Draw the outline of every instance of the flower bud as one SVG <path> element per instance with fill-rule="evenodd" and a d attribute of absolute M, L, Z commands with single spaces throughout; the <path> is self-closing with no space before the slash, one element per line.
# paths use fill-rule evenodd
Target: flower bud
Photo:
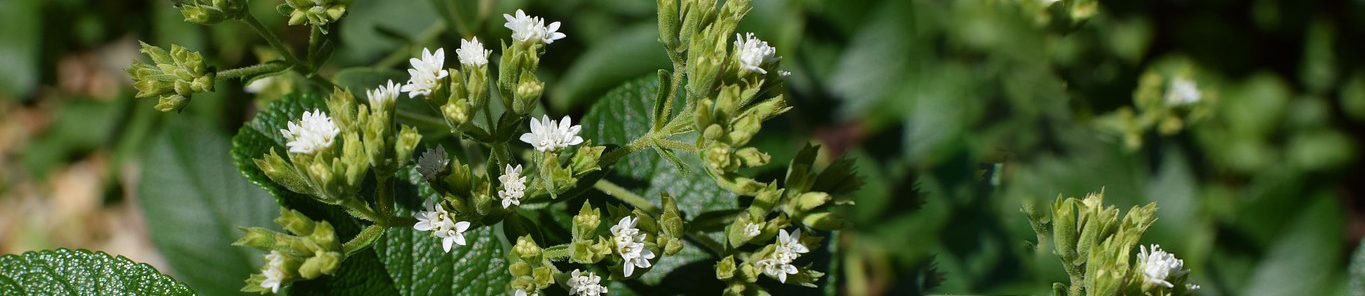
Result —
<path fill-rule="evenodd" d="M 523 260 L 535 262 L 540 258 L 541 253 L 541 249 L 528 234 L 519 238 L 513 249 L 513 254 L 519 257 Z"/>
<path fill-rule="evenodd" d="M 319 250 L 314 253 L 314 256 L 307 259 L 299 266 L 298 271 L 299 275 L 305 279 L 313 279 L 325 274 L 328 275 L 333 275 L 339 267 L 342 260 L 342 255 L 337 252 L 331 252 Z"/>
<path fill-rule="evenodd" d="M 589 203 L 585 202 L 577 215 L 573 217 L 572 235 L 575 242 L 584 241 L 590 241 L 595 235 L 595 233 L 600 224 L 600 210 L 591 207 Z"/>
<path fill-rule="evenodd" d="M 416 128 L 405 125 L 401 125 L 397 141 L 394 148 L 395 150 L 396 163 L 401 166 L 408 164 L 415 149 L 422 137 Z"/>
<path fill-rule="evenodd" d="M 273 220 L 275 223 L 281 226 L 292 234 L 297 235 L 305 236 L 313 234 L 315 227 L 315 223 L 306 216 L 299 212 L 287 208 L 281 207 L 280 212 L 280 216 Z"/>
<path fill-rule="evenodd" d="M 825 204 L 826 203 L 831 200 L 831 196 L 824 192 L 807 192 L 799 195 L 790 201 L 790 203 L 795 210 L 799 213 L 807 212 Z"/>
<path fill-rule="evenodd" d="M 548 287 L 554 284 L 554 276 L 553 278 L 554 271 L 551 267 L 545 266 L 544 266 L 533 269 L 533 280 L 537 288 L 543 289 Z"/>
<path fill-rule="evenodd" d="M 658 20 L 660 41 L 670 52 L 670 57 L 675 52 L 681 27 L 681 20 L 679 14 L 678 0 L 657 0 Z"/>
<path fill-rule="evenodd" d="M 357 112 L 356 99 L 352 92 L 344 88 L 336 87 L 326 101 L 331 118 L 338 128 L 343 131 L 353 131 L 357 120 L 356 117 Z"/>
<path fill-rule="evenodd" d="M 510 274 L 516 277 L 529 277 L 532 275 L 533 269 L 530 265 L 524 261 L 520 261 L 511 264 L 508 268 Z"/>
<path fill-rule="evenodd" d="M 163 112 L 178 111 L 184 108 L 191 95 L 195 93 L 212 91 L 214 84 L 215 73 L 209 71 L 200 54 L 186 49 L 177 45 L 172 45 L 170 52 L 158 47 L 141 42 L 142 47 L 140 51 L 152 58 L 153 64 L 146 64 L 136 61 L 127 70 L 134 80 L 133 86 L 139 91 L 135 96 L 140 98 L 153 97 L 160 97 L 156 109 Z"/>
<path fill-rule="evenodd" d="M 732 152 L 729 146 L 725 144 L 717 143 L 702 151 L 702 156 L 706 163 L 711 169 L 722 172 L 730 172 L 738 169 L 739 163 L 732 158 Z"/>
<path fill-rule="evenodd" d="M 177 94 L 173 94 L 159 97 L 158 103 L 154 107 L 154 109 L 164 112 L 178 112 L 185 107 L 189 100 L 187 97 Z"/>
<path fill-rule="evenodd" d="M 802 220 L 802 224 L 809 226 L 816 229 L 829 231 L 845 229 L 852 226 L 842 214 L 825 211 L 824 212 L 808 213 Z"/>
<path fill-rule="evenodd" d="M 245 246 L 261 250 L 270 250 L 275 249 L 277 242 L 277 233 L 268 229 L 257 227 L 239 227 L 240 230 L 244 232 L 244 235 L 239 239 L 231 244 L 235 246 Z"/>
<path fill-rule="evenodd" d="M 340 251 L 341 247 L 339 243 L 334 229 L 330 223 L 326 221 L 319 221 L 316 225 L 312 234 L 307 237 L 324 250 L 331 251 Z"/>
<path fill-rule="evenodd" d="M 751 208 L 757 208 L 762 210 L 761 213 L 765 213 L 770 212 L 784 194 L 785 189 L 779 189 L 775 182 L 769 184 L 758 192 L 752 205 Z M 755 217 L 761 217 L 762 214 L 759 214 Z"/>
<path fill-rule="evenodd" d="M 712 124 L 703 129 L 703 139 L 710 141 L 719 141 L 725 134 L 723 127 L 718 124 Z"/>
<path fill-rule="evenodd" d="M 325 25 L 336 21 L 344 15 L 351 0 L 286 0 L 284 4 L 280 5 L 278 9 L 281 13 L 289 16 L 288 25 L 301 25 L 306 24 L 323 28 L 323 33 L 327 33 Z"/>
<path fill-rule="evenodd" d="M 1063 261 L 1073 260 L 1077 257 L 1076 251 L 1078 239 L 1077 219 L 1075 206 L 1076 200 L 1072 199 L 1062 200 L 1060 196 L 1053 204 L 1053 216 L 1052 220 L 1055 245 L 1054 249 Z"/>
<path fill-rule="evenodd" d="M 520 83 L 517 84 L 515 91 L 515 98 L 513 110 L 516 114 L 523 115 L 530 114 L 543 91 L 544 83 L 539 81 L 530 71 L 526 71 L 521 77 Z"/>
<path fill-rule="evenodd" d="M 716 269 L 716 273 L 717 279 L 722 280 L 728 280 L 734 277 L 737 268 L 736 267 L 733 256 L 727 256 L 724 258 L 715 265 Z"/>
<path fill-rule="evenodd" d="M 588 173 L 595 171 L 600 170 L 599 161 L 601 156 L 605 150 L 606 146 L 591 146 L 590 143 L 582 146 L 576 151 L 572 158 L 572 165 L 571 165 L 573 176 L 580 177 Z"/>
<path fill-rule="evenodd" d="M 767 164 L 770 160 L 770 156 L 766 153 L 761 152 L 753 147 L 747 147 L 738 150 L 734 153 L 740 160 L 743 167 L 758 167 Z"/>

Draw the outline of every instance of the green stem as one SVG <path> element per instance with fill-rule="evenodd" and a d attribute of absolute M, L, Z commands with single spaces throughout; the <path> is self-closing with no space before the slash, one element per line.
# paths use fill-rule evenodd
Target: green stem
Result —
<path fill-rule="evenodd" d="M 262 38 L 266 39 L 267 43 L 284 57 L 286 61 L 293 65 L 292 69 L 319 86 L 326 88 L 329 92 L 335 85 L 319 76 L 314 73 L 281 42 L 279 38 L 250 13 L 248 13 L 241 19 L 256 31 Z"/>
<path fill-rule="evenodd" d="M 673 102 L 675 99 L 677 90 L 682 80 L 683 76 L 684 64 L 675 60 L 673 63 L 673 71 L 671 81 L 670 83 L 664 91 L 667 95 L 664 105 L 662 114 L 661 115 L 667 118 L 667 122 L 671 122 L 675 119 L 672 114 Z M 655 128 L 662 128 L 662 126 L 655 126 Z"/>
<path fill-rule="evenodd" d="M 380 237 L 383 235 L 386 227 L 378 225 L 370 225 L 362 230 L 357 236 L 343 244 L 344 255 L 349 256 L 370 246 Z"/>
<path fill-rule="evenodd" d="M 657 214 L 663 212 L 648 200 L 606 179 L 602 179 L 595 183 L 593 187 L 605 193 L 640 209 L 653 214 Z"/>
<path fill-rule="evenodd" d="M 401 109 L 397 109 L 396 114 L 398 119 L 429 126 L 448 127 L 448 123 L 442 118 L 438 118 Z"/>
<path fill-rule="evenodd" d="M 557 261 L 561 259 L 569 258 L 572 254 L 572 250 L 570 244 L 562 244 L 553 246 L 543 249 L 542 254 L 546 259 L 553 261 Z"/>
<path fill-rule="evenodd" d="M 226 79 L 243 78 L 256 75 L 287 70 L 290 66 L 286 64 L 274 63 L 264 63 L 255 65 L 219 71 L 215 74 L 218 79 Z"/>
<path fill-rule="evenodd" d="M 356 198 L 351 198 L 341 204 L 344 207 L 353 215 L 366 220 L 378 223 L 385 220 L 385 217 L 378 214 L 362 201 Z"/>
<path fill-rule="evenodd" d="M 387 226 L 388 219 L 393 213 L 393 194 L 394 180 L 391 176 L 384 174 L 376 174 L 377 183 L 376 194 L 377 196 L 376 201 L 379 214 L 384 217 L 381 223 Z"/>
<path fill-rule="evenodd" d="M 609 152 L 600 159 L 599 166 L 606 167 L 614 163 L 624 157 L 634 152 L 647 147 L 652 138 L 654 138 L 654 134 L 648 132 L 647 134 L 634 140 L 625 146 L 620 147 Z"/>
<path fill-rule="evenodd" d="M 656 139 L 654 143 L 660 147 L 672 150 L 679 150 L 689 152 L 696 152 L 698 149 L 696 145 L 673 140 L 666 139 L 660 138 L 661 139 Z"/>

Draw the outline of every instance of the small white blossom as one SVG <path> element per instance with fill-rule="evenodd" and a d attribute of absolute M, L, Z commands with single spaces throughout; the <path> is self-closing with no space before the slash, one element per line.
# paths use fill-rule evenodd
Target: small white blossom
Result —
<path fill-rule="evenodd" d="M 576 269 L 571 272 L 571 276 L 567 281 L 568 290 L 571 295 L 576 295 L 595 296 L 609 293 L 607 287 L 600 284 L 602 278 L 592 273 Z"/>
<path fill-rule="evenodd" d="M 746 225 L 743 230 L 746 235 L 751 236 L 757 236 L 761 233 L 761 229 L 760 224 L 751 222 Z"/>
<path fill-rule="evenodd" d="M 369 101 L 371 108 L 379 108 L 376 106 L 387 106 L 394 102 L 400 94 L 400 86 L 391 80 L 389 80 L 386 85 L 381 85 L 374 89 L 367 90 L 368 101 Z"/>
<path fill-rule="evenodd" d="M 615 242 L 617 253 L 623 258 L 623 272 L 624 276 L 628 277 L 632 275 L 635 268 L 647 268 L 653 266 L 648 260 L 656 257 L 652 251 L 644 247 L 644 242 L 647 236 L 639 232 L 635 226 L 639 219 L 632 216 L 622 218 L 619 222 L 610 229 L 613 235 L 613 241 Z"/>
<path fill-rule="evenodd" d="M 336 136 L 340 131 L 333 122 L 331 118 L 319 110 L 316 109 L 311 111 L 305 111 L 300 121 L 287 123 L 287 129 L 281 129 L 280 132 L 289 140 L 286 144 L 290 153 L 313 154 L 320 150 L 331 147 Z"/>
<path fill-rule="evenodd" d="M 1186 286 L 1187 290 L 1192 291 L 1198 290 L 1202 287 L 1200 285 L 1194 284 L 1186 284 Z"/>
<path fill-rule="evenodd" d="M 421 95 L 431 95 L 432 91 L 439 85 L 439 81 L 449 75 L 448 71 L 444 69 L 444 53 L 443 48 L 438 48 L 434 53 L 424 48 L 421 59 L 411 58 L 410 61 L 412 68 L 407 71 L 410 75 L 410 79 L 408 83 L 402 86 L 402 91 L 408 93 L 411 99 Z"/>
<path fill-rule="evenodd" d="M 461 46 L 456 51 L 460 63 L 464 65 L 473 66 L 482 66 L 488 63 L 487 57 L 491 54 L 491 50 L 486 50 L 476 37 L 475 37 L 470 40 L 461 40 Z"/>
<path fill-rule="evenodd" d="M 1183 275 L 1189 271 L 1183 269 L 1183 260 L 1177 259 L 1174 255 L 1161 250 L 1158 245 L 1151 245 L 1150 249 L 1145 246 L 1140 246 L 1140 251 L 1137 260 L 1144 279 L 1147 283 L 1164 286 L 1171 289 L 1174 285 L 1166 279 L 1171 277 Z"/>
<path fill-rule="evenodd" d="M 516 289 L 513 293 L 514 296 L 537 296 L 538 294 L 534 292 L 529 292 L 525 290 Z"/>
<path fill-rule="evenodd" d="M 246 93 L 255 94 L 259 93 L 265 90 L 274 80 L 276 76 L 268 76 L 270 77 L 265 77 L 254 80 L 244 86 L 244 90 Z"/>
<path fill-rule="evenodd" d="M 520 136 L 520 140 L 533 146 L 539 151 L 554 151 L 566 147 L 581 144 L 584 140 L 578 134 L 581 129 L 581 125 L 571 125 L 571 121 L 570 117 L 566 116 L 559 121 L 550 120 L 548 116 L 543 116 L 541 119 L 531 118 L 530 125 L 530 132 Z"/>
<path fill-rule="evenodd" d="M 283 282 L 285 274 L 283 269 L 284 259 L 282 255 L 277 251 L 270 251 L 272 252 L 264 257 L 267 259 L 267 267 L 263 272 L 265 278 L 259 285 L 263 288 L 271 289 L 272 293 L 277 293 Z"/>
<path fill-rule="evenodd" d="M 1177 78 L 1172 81 L 1166 93 L 1165 101 L 1168 105 L 1177 106 L 1190 104 L 1198 102 L 1201 98 L 1201 93 L 1194 81 L 1183 78 Z"/>
<path fill-rule="evenodd" d="M 791 263 L 802 254 L 809 252 L 808 248 L 800 243 L 800 229 L 790 234 L 785 230 L 779 230 L 779 236 L 778 241 L 773 251 L 766 257 L 757 261 L 754 266 L 771 277 L 774 277 L 785 283 L 787 275 L 796 274 L 800 271 Z"/>
<path fill-rule="evenodd" d="M 507 209 L 512 205 L 520 205 L 520 199 L 524 196 L 526 177 L 521 176 L 522 170 L 522 165 L 514 166 L 507 164 L 502 175 L 497 178 L 502 185 L 502 189 L 497 192 L 502 201 L 502 206 Z"/>
<path fill-rule="evenodd" d="M 428 201 L 426 205 L 426 210 L 420 211 L 415 215 L 418 221 L 413 228 L 420 231 L 432 231 L 433 235 L 442 239 L 443 250 L 449 252 L 453 246 L 457 244 L 462 246 L 467 244 L 462 233 L 470 227 L 470 222 L 460 221 L 456 222 L 450 213 L 443 208 L 439 203 Z"/>
<path fill-rule="evenodd" d="M 515 12 L 515 16 L 508 14 L 503 14 L 506 20 L 505 27 L 513 31 L 512 38 L 517 41 L 525 42 L 534 40 L 539 41 L 545 44 L 550 44 L 557 40 L 562 39 L 566 37 L 565 33 L 557 32 L 560 27 L 560 22 L 552 22 L 549 26 L 545 26 L 543 18 L 528 16 L 520 9 Z"/>
<path fill-rule="evenodd" d="M 753 72 L 757 72 L 763 74 L 767 74 L 767 70 L 763 68 L 764 64 L 778 61 L 781 59 L 775 56 L 776 49 L 768 45 L 768 43 L 759 39 L 752 33 L 747 33 L 743 36 L 737 33 L 734 45 L 735 50 L 734 55 L 743 70 Z"/>

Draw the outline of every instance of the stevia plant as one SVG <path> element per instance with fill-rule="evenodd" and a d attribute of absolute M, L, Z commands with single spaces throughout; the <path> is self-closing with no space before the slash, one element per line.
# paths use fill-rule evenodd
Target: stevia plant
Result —
<path fill-rule="evenodd" d="M 524 295 L 554 290 L 575 295 L 607 294 L 612 282 L 637 280 L 658 268 L 677 269 L 676 256 L 712 261 L 714 279 L 725 282 L 725 295 L 767 294 L 759 281 L 816 288 L 824 274 L 803 256 L 825 248 L 823 235 L 849 226 L 836 207 L 852 204 L 846 197 L 862 185 L 849 160 L 837 160 L 821 170 L 815 162 L 820 148 L 809 145 L 790 161 L 785 178 L 770 180 L 747 174 L 744 169 L 768 165 L 773 157 L 750 144 L 765 121 L 791 110 L 778 90 L 788 76 L 775 49 L 753 32 L 735 32 L 749 9 L 750 1 L 657 0 L 660 42 L 673 65 L 652 79 L 628 85 L 620 92 L 626 101 L 647 102 L 643 124 L 624 126 L 591 126 L 596 123 L 632 122 L 609 113 L 589 112 L 589 121 L 539 112 L 546 83 L 536 74 L 543 55 L 566 36 L 559 23 L 517 11 L 503 15 L 506 37 L 490 50 L 477 38 L 462 39 L 448 64 L 446 47 L 424 48 L 410 62 L 406 77 L 363 85 L 338 77 L 327 79 L 318 69 L 329 57 L 336 39 L 333 28 L 345 18 L 349 1 L 287 1 L 278 7 L 289 25 L 310 27 L 311 35 L 307 55 L 296 55 L 244 7 L 245 0 L 176 1 L 187 22 L 211 25 L 239 19 L 258 32 L 282 59 L 223 71 L 206 64 L 199 53 L 173 44 L 170 52 L 144 43 L 143 50 L 153 62 L 129 68 L 141 97 L 159 98 L 158 111 L 181 111 L 195 94 L 212 91 L 217 80 L 240 79 L 256 88 L 278 77 L 303 77 L 298 93 L 269 104 L 234 137 L 232 152 L 243 175 L 273 194 L 279 206 L 278 228 L 246 227 L 234 245 L 260 250 L 265 265 L 245 281 L 240 291 L 266 293 L 342 290 L 365 271 L 357 271 L 378 255 L 395 290 L 408 291 L 421 275 L 397 271 L 442 266 L 489 268 L 491 281 L 453 289 Z M 607 172 L 646 153 L 665 161 L 679 174 L 704 173 L 706 197 L 687 190 L 639 194 L 617 185 Z M 388 257 L 397 248 L 435 251 L 404 259 L 408 267 Z M 476 263 L 441 255 L 449 253 L 486 254 Z M 686 210 L 678 205 L 704 201 L 714 205 Z M 614 199 L 586 199 L 589 191 L 603 192 Z M 568 230 L 568 236 L 546 234 L 554 229 Z M 620 128 L 626 139 L 603 131 Z"/>

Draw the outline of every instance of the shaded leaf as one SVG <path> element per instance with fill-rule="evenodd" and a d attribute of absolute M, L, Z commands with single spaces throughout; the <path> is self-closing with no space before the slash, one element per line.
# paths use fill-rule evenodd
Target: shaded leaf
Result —
<path fill-rule="evenodd" d="M 134 262 L 123 256 L 114 257 L 103 252 L 93 252 L 86 250 L 59 249 L 27 252 L 19 255 L 10 255 L 0 256 L 0 295 L 30 295 L 41 294 L 64 295 L 194 295 L 193 291 L 170 277 L 160 273 L 148 264 Z"/>

